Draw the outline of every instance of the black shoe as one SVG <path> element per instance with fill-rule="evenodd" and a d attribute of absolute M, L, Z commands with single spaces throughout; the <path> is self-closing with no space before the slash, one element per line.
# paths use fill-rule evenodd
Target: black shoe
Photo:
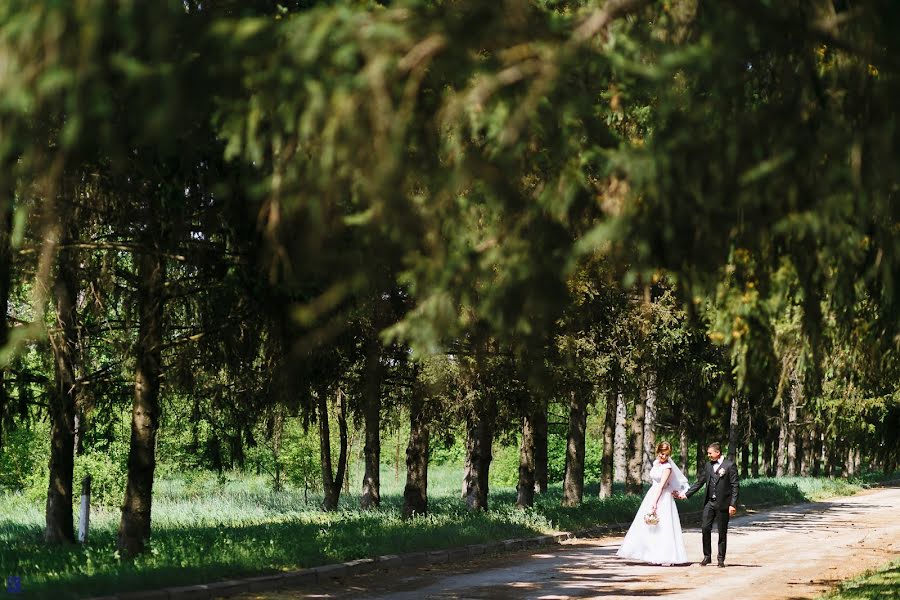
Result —
<path fill-rule="evenodd" d="M 700 566 L 705 566 L 711 563 L 711 557 L 706 555 L 700 563 L 699 562 Z"/>
<path fill-rule="evenodd" d="M 725 567 L 725 564 L 723 560 L 719 560 L 716 567 L 723 568 Z"/>

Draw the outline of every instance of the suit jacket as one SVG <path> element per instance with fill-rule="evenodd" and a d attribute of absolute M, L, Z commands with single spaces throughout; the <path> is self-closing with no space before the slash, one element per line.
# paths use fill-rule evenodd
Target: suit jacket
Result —
<path fill-rule="evenodd" d="M 708 462 L 701 476 L 687 491 L 685 495 L 690 497 L 706 484 L 706 493 L 704 501 L 704 506 L 715 494 L 716 500 L 713 504 L 718 509 L 726 509 L 730 506 L 737 507 L 739 488 L 739 483 L 737 469 L 734 462 L 726 458 L 716 472 L 713 472 L 713 464 Z"/>

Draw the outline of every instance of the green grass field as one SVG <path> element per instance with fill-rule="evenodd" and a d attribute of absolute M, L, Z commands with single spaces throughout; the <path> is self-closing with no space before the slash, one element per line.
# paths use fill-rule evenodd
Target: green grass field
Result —
<path fill-rule="evenodd" d="M 271 491 L 266 478 L 232 474 L 223 482 L 212 475 L 159 481 L 154 488 L 153 533 L 148 552 L 131 562 L 120 561 L 114 546 L 119 510 L 100 507 L 92 511 L 89 544 L 85 547 L 49 548 L 40 540 L 44 521 L 42 504 L 19 494 L 0 495 L 0 575 L 20 577 L 23 597 L 77 598 L 114 592 L 188 584 L 289 570 L 384 554 L 436 549 L 631 520 L 641 499 L 618 494 L 606 500 L 596 499 L 596 485 L 587 488 L 585 503 L 575 508 L 562 508 L 560 486 L 553 487 L 529 510 L 516 510 L 514 489 L 492 489 L 490 512 L 470 515 L 459 498 L 459 468 L 439 467 L 430 472 L 430 515 L 408 521 L 401 520 L 402 484 L 387 468 L 382 480 L 383 506 L 377 511 L 363 512 L 357 509 L 358 494 L 344 494 L 339 512 L 323 513 L 317 509 L 321 497 L 311 494 L 305 498 L 302 490 Z M 742 504 L 773 503 L 787 504 L 853 493 L 862 486 L 839 480 L 792 478 L 747 480 L 742 485 Z M 682 513 L 700 509 L 698 496 L 679 506 Z"/>
<path fill-rule="evenodd" d="M 900 598 L 900 561 L 895 561 L 876 570 L 871 571 L 843 583 L 836 589 L 831 592 L 820 597 L 820 600 L 887 600 L 893 598 Z"/>

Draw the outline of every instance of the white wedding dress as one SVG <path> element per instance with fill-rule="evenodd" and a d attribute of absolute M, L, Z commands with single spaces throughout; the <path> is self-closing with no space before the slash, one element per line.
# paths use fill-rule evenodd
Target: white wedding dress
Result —
<path fill-rule="evenodd" d="M 676 564 L 688 562 L 678 511 L 672 492 L 677 490 L 683 492 L 688 489 L 688 482 L 677 466 L 670 460 L 662 464 L 656 459 L 650 472 L 652 486 L 646 494 L 621 546 L 617 552 L 617 556 L 657 564 Z M 658 501 L 657 514 L 659 521 L 656 525 L 645 524 L 644 516 L 652 510 L 652 505 L 666 469 L 671 471 L 669 478 Z"/>

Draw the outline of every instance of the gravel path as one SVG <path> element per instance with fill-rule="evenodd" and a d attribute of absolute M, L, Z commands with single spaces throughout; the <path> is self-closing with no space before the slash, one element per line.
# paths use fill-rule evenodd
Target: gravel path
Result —
<path fill-rule="evenodd" d="M 573 540 L 555 548 L 536 553 L 524 553 L 435 568 L 371 574 L 354 578 L 342 585 L 325 585 L 299 591 L 245 595 L 244 599 L 295 600 L 316 598 L 389 600 L 438 599 L 533 599 L 663 597 L 668 599 L 715 600 L 732 597 L 743 600 L 810 599 L 847 578 L 900 557 L 900 488 L 867 491 L 855 496 L 781 508 L 734 518 L 729 528 L 728 568 L 702 567 L 696 562 L 684 566 L 660 567 L 625 561 L 614 556 L 621 537 Z M 684 537 L 691 560 L 702 559 L 700 529 L 687 529 Z"/>

